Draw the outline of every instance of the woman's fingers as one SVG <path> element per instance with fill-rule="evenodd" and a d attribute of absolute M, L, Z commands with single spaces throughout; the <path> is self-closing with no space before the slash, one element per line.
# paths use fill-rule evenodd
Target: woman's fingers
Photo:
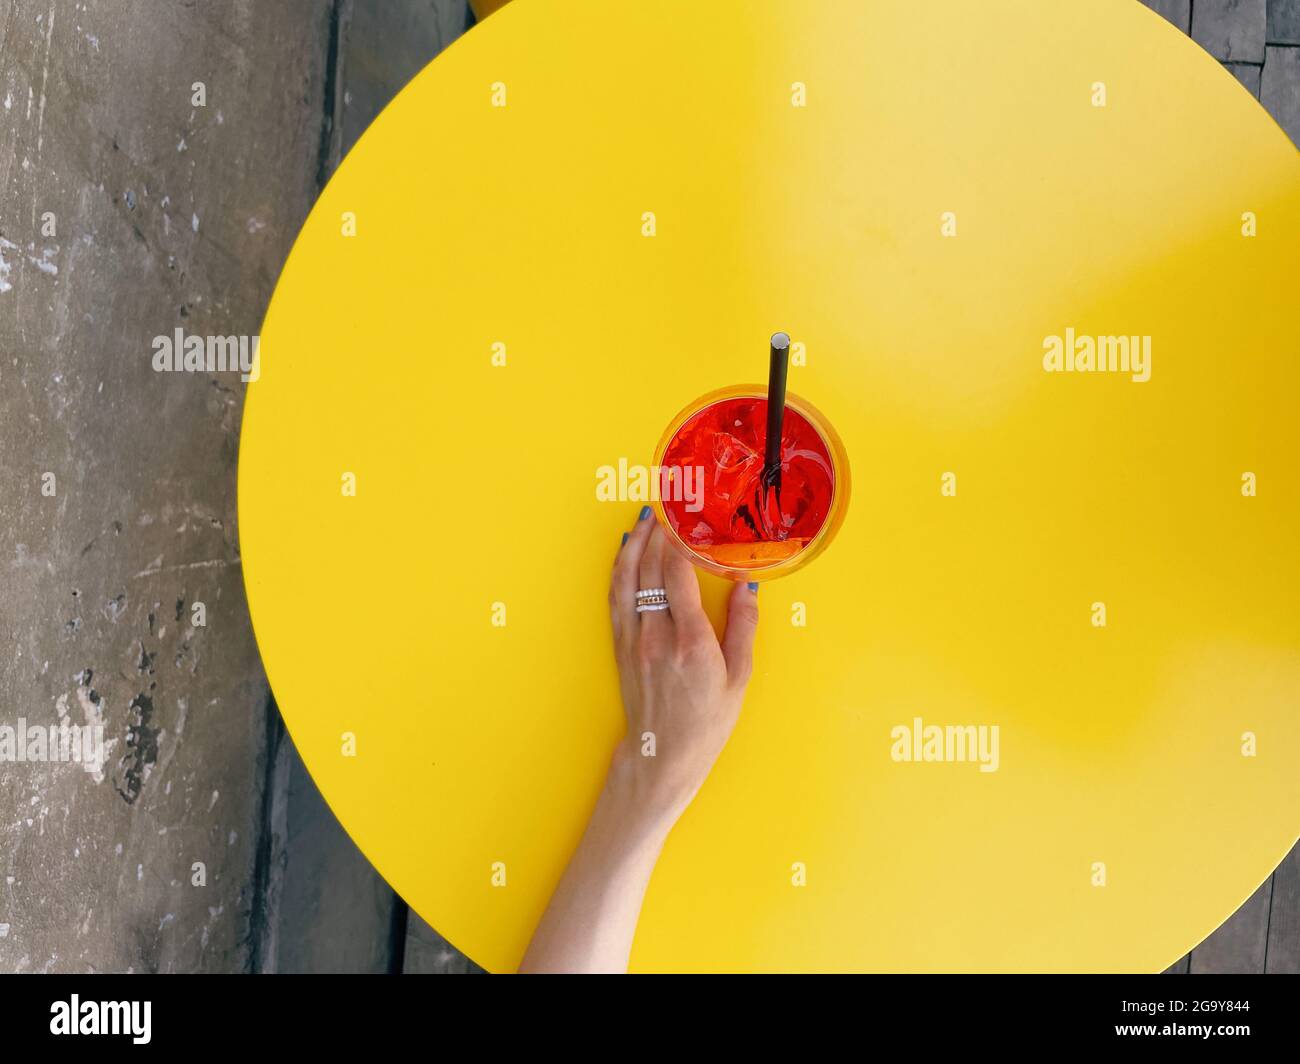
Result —
<path fill-rule="evenodd" d="M 688 638 L 706 635 L 712 638 L 712 629 L 702 605 L 698 578 L 692 565 L 682 553 L 667 542 L 666 533 L 661 533 L 664 539 L 663 566 L 664 586 L 667 592 L 673 620 L 679 633 Z"/>
<path fill-rule="evenodd" d="M 743 687 L 748 681 L 752 673 L 753 646 L 758 622 L 757 584 L 736 583 L 729 598 L 728 620 L 722 643 L 722 649 L 727 668 L 729 682 Z"/>
<path fill-rule="evenodd" d="M 663 531 L 655 521 L 655 526 L 650 535 L 640 559 L 638 582 L 639 589 L 664 588 L 664 553 L 667 547 Z M 672 628 L 668 610 L 649 610 L 640 614 L 640 637 L 643 644 L 652 644 Z"/>
<path fill-rule="evenodd" d="M 635 593 L 638 588 L 639 569 L 642 556 L 656 523 L 651 517 L 651 508 L 645 505 L 639 513 L 638 518 L 632 529 L 626 533 L 613 567 L 610 591 L 610 608 L 617 649 L 621 652 L 629 647 L 637 631 L 638 617 L 635 611 Z"/>

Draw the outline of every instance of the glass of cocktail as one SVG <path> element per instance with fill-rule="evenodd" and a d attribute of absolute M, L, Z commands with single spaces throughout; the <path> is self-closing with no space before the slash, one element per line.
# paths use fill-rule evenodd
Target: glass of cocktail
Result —
<path fill-rule="evenodd" d="M 660 496 L 656 509 L 672 543 L 697 566 L 734 580 L 761 581 L 788 574 L 803 566 L 828 546 L 843 520 L 849 498 L 849 469 L 844 446 L 825 418 L 811 404 L 787 392 L 781 429 L 780 470 L 777 490 L 770 491 L 763 478 L 769 391 L 763 385 L 740 385 L 712 392 L 683 409 L 668 427 L 655 453 Z"/>

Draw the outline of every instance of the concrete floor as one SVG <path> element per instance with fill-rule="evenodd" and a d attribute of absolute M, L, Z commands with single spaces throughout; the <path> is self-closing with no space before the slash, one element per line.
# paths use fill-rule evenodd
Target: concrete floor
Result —
<path fill-rule="evenodd" d="M 210 0 L 200 5 L 137 0 L 8 0 L 0 21 L 0 494 L 7 507 L 0 529 L 0 634 L 13 649 L 0 655 L 0 723 L 103 722 L 110 753 L 98 780 L 74 764 L 6 765 L 0 782 L 0 971 L 477 971 L 406 908 L 364 862 L 322 803 L 284 733 L 262 674 L 243 599 L 235 517 L 235 462 L 244 389 L 237 375 L 157 374 L 149 367 L 153 338 L 180 328 L 197 334 L 255 334 L 288 247 L 324 181 L 377 112 L 420 67 L 473 23 L 465 0 Z M 1145 0 L 1217 56 L 1300 142 L 1300 0 Z M 1225 926 L 1176 966 L 1176 971 L 1300 971 L 1300 851 L 1296 851 Z"/>
<path fill-rule="evenodd" d="M 317 192 L 329 5 L 236 2 L 184 5 L 138 0 L 81 3 L 8 0 L 0 16 L 0 353 L 0 561 L 5 579 L 0 604 L 0 710 L 6 723 L 103 722 L 109 757 L 98 779 L 72 764 L 5 765 L 0 781 L 0 971 L 225 971 L 249 968 L 257 957 L 265 864 L 261 835 L 269 698 L 244 601 L 236 526 L 235 467 L 244 388 L 238 376 L 156 373 L 150 368 L 154 337 L 173 333 L 255 334 L 286 253 Z"/>

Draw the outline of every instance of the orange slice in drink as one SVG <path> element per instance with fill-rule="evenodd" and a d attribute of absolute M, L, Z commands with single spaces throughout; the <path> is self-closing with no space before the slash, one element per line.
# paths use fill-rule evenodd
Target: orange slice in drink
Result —
<path fill-rule="evenodd" d="M 798 554 L 808 542 L 807 538 L 795 537 L 782 541 L 762 541 L 746 543 L 734 543 L 692 547 L 695 551 L 708 557 L 722 565 L 737 568 L 755 568 L 767 566 Z"/>

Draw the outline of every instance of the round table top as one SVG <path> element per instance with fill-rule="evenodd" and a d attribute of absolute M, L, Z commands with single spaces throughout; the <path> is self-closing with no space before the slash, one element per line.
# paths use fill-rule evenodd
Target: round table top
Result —
<path fill-rule="evenodd" d="M 841 434 L 852 464 L 853 500 L 835 543 L 803 571 L 763 586 L 755 674 L 738 728 L 705 787 L 671 836 L 649 887 L 632 955 L 633 970 L 1160 970 L 1201 940 L 1254 891 L 1296 840 L 1300 818 L 1300 440 L 1296 281 L 1300 273 L 1300 160 L 1284 134 L 1227 71 L 1160 18 L 1129 0 L 1088 4 L 729 1 L 651 5 L 576 0 L 510 5 L 438 57 L 380 116 L 328 185 L 293 250 L 262 330 L 261 378 L 250 385 L 239 469 L 241 539 L 251 613 L 274 694 L 312 776 L 353 840 L 421 917 L 487 969 L 513 970 L 582 830 L 623 724 L 607 619 L 608 568 L 640 505 L 635 474 L 603 499 L 601 467 L 648 466 L 663 428 L 685 403 L 716 388 L 764 378 L 769 334 L 786 329 L 798 345 L 788 387 L 817 405 Z M 706 599 L 716 612 L 724 588 L 706 576 Z"/>

